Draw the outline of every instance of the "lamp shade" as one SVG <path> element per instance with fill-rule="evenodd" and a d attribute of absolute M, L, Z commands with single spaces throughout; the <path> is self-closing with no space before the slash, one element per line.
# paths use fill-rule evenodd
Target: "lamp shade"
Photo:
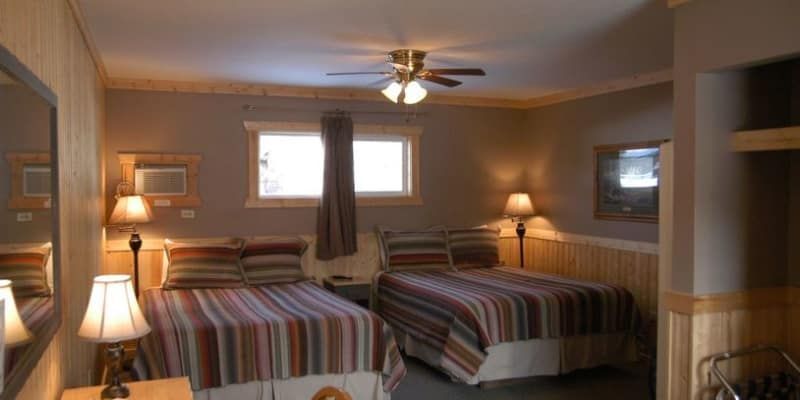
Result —
<path fill-rule="evenodd" d="M 504 215 L 514 217 L 534 216 L 534 210 L 532 202 L 528 193 L 512 193 L 509 197 L 505 207 Z"/>
<path fill-rule="evenodd" d="M 4 304 L 4 322 L 5 344 L 7 348 L 26 343 L 32 339 L 32 334 L 24 324 L 18 312 L 12 290 L 12 280 L 0 280 L 0 299 L 2 299 Z"/>
<path fill-rule="evenodd" d="M 405 92 L 404 103 L 410 105 L 418 103 L 424 99 L 427 95 L 427 90 L 422 87 L 417 81 L 411 81 L 406 85 Z"/>
<path fill-rule="evenodd" d="M 393 82 L 383 90 L 382 89 L 382 94 L 392 102 L 397 103 L 400 94 L 403 90 L 403 86 L 399 83 L 395 81 Z"/>
<path fill-rule="evenodd" d="M 77 335 L 88 341 L 102 343 L 113 343 L 138 338 L 143 336 L 150 332 L 150 328 L 143 316 L 137 302 L 129 275 L 102 275 L 95 277 L 87 309 Z"/>
<path fill-rule="evenodd" d="M 153 215 L 151 207 L 144 197 L 140 195 L 119 196 L 109 219 L 109 224 L 114 225 L 132 225 L 136 224 L 147 223 L 153 220 Z"/>

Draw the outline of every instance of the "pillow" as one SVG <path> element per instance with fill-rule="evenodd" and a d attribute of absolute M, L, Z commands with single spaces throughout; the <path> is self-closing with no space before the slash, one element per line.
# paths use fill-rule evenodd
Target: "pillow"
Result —
<path fill-rule="evenodd" d="M 50 247 L 41 246 L 43 247 L 22 248 L 6 251 L 0 254 L 0 279 L 7 279 L 12 281 L 12 290 L 15 297 L 39 297 L 48 296 L 52 293 L 47 282 L 46 269 L 51 252 Z"/>
<path fill-rule="evenodd" d="M 499 230 L 490 228 L 487 226 L 459 229 L 448 229 L 448 238 L 454 266 L 459 269 L 464 269 L 495 266 L 500 264 L 499 259 L 498 243 L 499 239 Z"/>
<path fill-rule="evenodd" d="M 301 259 L 308 246 L 304 239 L 297 237 L 286 237 L 284 238 L 258 239 L 247 240 L 241 255 L 241 265 L 246 281 L 249 285 L 257 285 L 294 282 L 307 279 L 302 269 Z"/>
<path fill-rule="evenodd" d="M 452 270 L 447 240 L 447 231 L 443 228 L 433 228 L 422 231 L 396 231 L 385 228 L 379 227 L 378 232 L 382 250 L 382 258 L 384 270 L 392 272 L 428 270 Z"/>
<path fill-rule="evenodd" d="M 229 288 L 244 287 L 244 282 L 239 259 L 242 248 L 242 239 L 206 240 L 192 240 L 178 242 L 166 239 L 165 248 L 169 262 L 167 269 L 167 276 L 163 285 L 164 289 L 193 288 Z"/>

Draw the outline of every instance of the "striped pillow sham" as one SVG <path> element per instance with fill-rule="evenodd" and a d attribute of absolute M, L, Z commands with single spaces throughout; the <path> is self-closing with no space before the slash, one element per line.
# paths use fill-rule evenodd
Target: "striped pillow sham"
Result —
<path fill-rule="evenodd" d="M 48 247 L 35 247 L 37 248 L 17 249 L 0 254 L 0 279 L 7 279 L 12 281 L 12 290 L 15 297 L 41 297 L 50 295 L 51 291 L 47 283 L 46 268 L 51 249 Z"/>
<path fill-rule="evenodd" d="M 240 256 L 242 249 L 242 242 L 239 238 L 222 241 L 193 241 L 177 242 L 167 239 L 164 244 L 168 258 L 167 276 L 162 288 L 169 289 L 217 288 L 230 288 L 245 287 L 245 282 L 241 271 Z"/>
<path fill-rule="evenodd" d="M 496 266 L 500 264 L 498 246 L 499 234 L 499 230 L 490 228 L 486 226 L 461 229 L 448 229 L 448 239 L 454 266 L 458 269 L 464 269 Z"/>
<path fill-rule="evenodd" d="M 382 258 L 384 270 L 392 272 L 431 270 L 452 270 L 447 238 L 447 231 L 443 228 L 433 228 L 423 231 L 396 231 L 385 228 L 379 226 L 378 231 L 382 249 Z"/>
<path fill-rule="evenodd" d="M 306 241 L 298 237 L 285 237 L 281 238 L 247 240 L 241 255 L 241 265 L 246 280 L 249 285 L 260 285 L 278 283 L 287 283 L 305 280 L 306 277 L 302 269 L 301 259 L 308 246 Z"/>

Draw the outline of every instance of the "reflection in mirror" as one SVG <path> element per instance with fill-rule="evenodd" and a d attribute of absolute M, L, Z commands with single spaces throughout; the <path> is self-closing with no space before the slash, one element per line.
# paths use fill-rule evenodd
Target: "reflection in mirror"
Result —
<path fill-rule="evenodd" d="M 51 102 L 41 96 L 23 80 L 0 64 L 0 153 L 3 158 L 0 162 L 0 299 L 4 299 L 4 359 L 2 363 L 4 398 L 8 398 L 27 376 L 29 367 L 33 365 L 51 338 L 58 319 L 56 312 L 53 249 L 54 238 L 53 197 L 52 189 L 55 174 L 51 164 L 51 143 L 54 120 Z"/>

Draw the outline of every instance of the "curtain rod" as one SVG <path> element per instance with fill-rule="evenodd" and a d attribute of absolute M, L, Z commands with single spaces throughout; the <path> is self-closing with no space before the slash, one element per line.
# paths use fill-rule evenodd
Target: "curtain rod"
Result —
<path fill-rule="evenodd" d="M 322 111 L 296 108 L 290 108 L 266 106 L 259 106 L 250 104 L 246 104 L 242 107 L 244 111 L 256 111 L 261 110 L 293 112 L 311 112 L 334 113 L 366 114 L 377 115 L 401 115 L 407 117 L 411 117 L 426 116 L 428 112 L 404 111 L 351 111 L 339 109 L 331 110 L 324 110 Z"/>

